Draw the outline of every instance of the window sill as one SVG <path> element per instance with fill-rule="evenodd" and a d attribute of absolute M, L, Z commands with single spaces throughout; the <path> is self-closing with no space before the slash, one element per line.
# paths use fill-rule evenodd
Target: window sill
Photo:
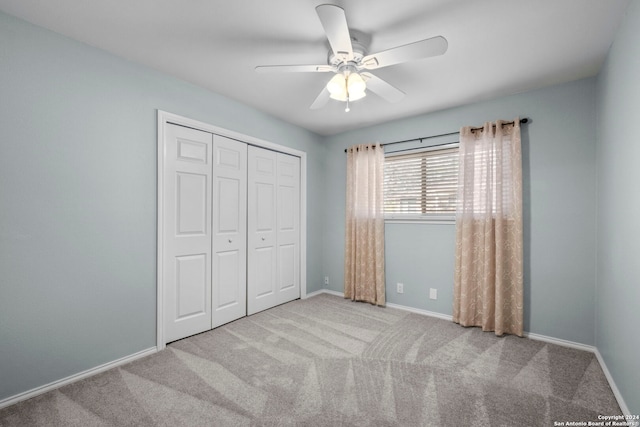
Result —
<path fill-rule="evenodd" d="M 385 224 L 426 224 L 449 225 L 455 225 L 456 221 L 455 218 L 433 218 L 425 217 L 423 218 L 385 218 Z"/>

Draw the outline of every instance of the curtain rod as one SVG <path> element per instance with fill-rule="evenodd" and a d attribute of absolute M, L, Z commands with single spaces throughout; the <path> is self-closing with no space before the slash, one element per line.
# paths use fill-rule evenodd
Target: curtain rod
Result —
<path fill-rule="evenodd" d="M 382 146 L 390 145 L 408 142 L 415 141 L 420 141 L 421 144 L 423 140 L 446 136 L 455 135 L 461 133 L 459 131 L 441 134 L 422 137 L 392 142 L 385 143 L 379 144 Z M 529 118 L 524 118 L 520 119 L 520 124 L 525 124 L 529 122 Z M 484 129 L 482 127 L 477 127 L 475 128 L 471 128 L 471 132 Z M 511 125 L 515 123 L 512 121 L 503 123 L 505 125 Z M 432 145 L 434 146 L 450 144 L 449 142 L 444 144 Z M 344 152 L 346 153 L 349 150 L 345 148 Z M 497 125 L 493 124 L 493 128 Z"/>

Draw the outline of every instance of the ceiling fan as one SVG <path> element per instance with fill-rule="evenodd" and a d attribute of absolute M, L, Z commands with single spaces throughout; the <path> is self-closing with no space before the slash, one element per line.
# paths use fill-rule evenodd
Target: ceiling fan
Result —
<path fill-rule="evenodd" d="M 350 103 L 366 96 L 367 89 L 390 102 L 399 102 L 406 94 L 368 71 L 406 62 L 444 54 L 447 50 L 448 44 L 446 38 L 439 36 L 418 41 L 372 54 L 368 54 L 368 39 L 366 35 L 348 28 L 345 12 L 341 7 L 330 4 L 316 6 L 316 10 L 331 47 L 326 65 L 279 65 L 257 66 L 255 70 L 262 73 L 275 72 L 315 72 L 326 73 L 331 72 L 335 74 L 311 105 L 310 109 L 320 109 L 331 99 L 346 102 L 345 111 L 350 111 Z"/>

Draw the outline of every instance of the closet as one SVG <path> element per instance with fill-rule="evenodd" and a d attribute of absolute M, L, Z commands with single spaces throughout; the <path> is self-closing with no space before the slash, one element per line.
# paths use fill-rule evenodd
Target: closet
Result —
<path fill-rule="evenodd" d="M 300 158 L 192 128 L 166 123 L 164 129 L 163 153 L 162 224 L 162 262 L 163 302 L 162 312 L 165 343 L 211 329 L 242 317 L 300 297 Z"/>

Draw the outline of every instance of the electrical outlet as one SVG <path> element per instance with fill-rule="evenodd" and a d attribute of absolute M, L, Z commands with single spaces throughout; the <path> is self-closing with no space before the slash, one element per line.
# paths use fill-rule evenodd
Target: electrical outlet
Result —
<path fill-rule="evenodd" d="M 324 283 L 325 285 L 329 285 L 329 276 L 325 276 L 324 279 Z"/>
<path fill-rule="evenodd" d="M 397 285 L 397 293 L 402 294 L 404 291 L 404 284 L 398 282 Z"/>
<path fill-rule="evenodd" d="M 433 300 L 437 300 L 437 289 L 433 288 L 430 288 L 429 294 L 429 298 Z"/>

